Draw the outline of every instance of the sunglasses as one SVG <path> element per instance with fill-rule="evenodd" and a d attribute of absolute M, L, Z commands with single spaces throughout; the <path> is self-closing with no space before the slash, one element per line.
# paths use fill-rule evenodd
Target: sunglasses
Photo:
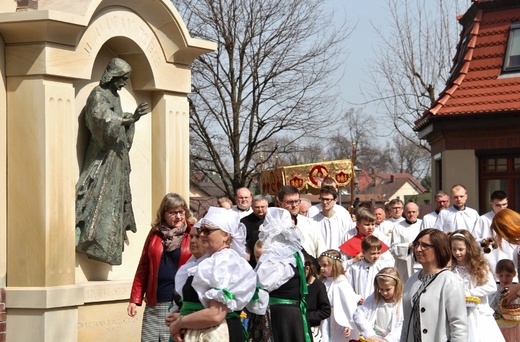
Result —
<path fill-rule="evenodd" d="M 200 227 L 202 228 L 198 228 L 197 230 L 199 234 L 203 234 L 207 236 L 216 231 L 220 229 L 213 229 L 205 227 Z"/>

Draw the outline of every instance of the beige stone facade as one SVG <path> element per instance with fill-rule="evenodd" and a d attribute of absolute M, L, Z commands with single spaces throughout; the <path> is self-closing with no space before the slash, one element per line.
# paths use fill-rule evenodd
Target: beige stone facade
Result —
<path fill-rule="evenodd" d="M 169 0 L 55 0 L 22 1 L 0 0 L 0 160 L 0 203 L 0 287 L 6 287 L 7 327 L 7 341 L 139 341 L 141 309 L 137 318 L 130 318 L 125 314 L 132 280 L 146 235 L 156 209 L 165 193 L 173 191 L 189 197 L 189 144 L 187 95 L 191 84 L 190 64 L 198 55 L 215 50 L 216 44 L 191 38 L 183 21 Z M 90 260 L 75 252 L 75 184 L 79 176 L 88 137 L 81 113 L 87 97 L 111 58 L 118 56 L 130 63 L 133 70 L 130 82 L 120 93 L 124 112 L 133 112 L 137 104 L 144 101 L 149 103 L 152 112 L 136 123 L 136 134 L 130 155 L 132 168 L 130 177 L 135 217 L 138 228 L 137 234 L 129 233 L 121 266 L 113 266 Z"/>

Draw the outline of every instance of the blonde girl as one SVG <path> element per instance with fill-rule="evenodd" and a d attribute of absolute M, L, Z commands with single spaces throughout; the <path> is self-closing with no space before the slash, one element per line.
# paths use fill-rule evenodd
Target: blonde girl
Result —
<path fill-rule="evenodd" d="M 494 278 L 487 261 L 482 254 L 480 248 L 475 239 L 468 230 L 462 229 L 454 232 L 450 235 L 450 241 L 452 253 L 452 271 L 462 279 L 464 283 L 467 307 L 468 321 L 468 340 L 473 342 L 486 341 L 505 341 L 493 316 L 494 311 L 490 306 L 487 298 L 497 292 L 497 287 Z"/>
<path fill-rule="evenodd" d="M 355 322 L 360 331 L 361 336 L 370 341 L 375 342 L 379 341 L 394 342 L 398 342 L 400 339 L 403 321 L 402 301 L 403 291 L 403 285 L 400 275 L 395 267 L 387 267 L 379 271 L 374 280 L 374 293 L 367 298 L 362 306 L 358 307 L 353 316 Z"/>
<path fill-rule="evenodd" d="M 331 305 L 331 316 L 327 319 L 322 321 L 320 328 L 323 342 L 342 342 L 359 339 L 359 332 L 353 321 L 352 316 L 361 297 L 355 293 L 344 274 L 340 252 L 336 250 L 328 250 L 322 253 L 318 259 L 320 266 L 320 279 L 324 284 L 327 290 L 327 295 Z"/>

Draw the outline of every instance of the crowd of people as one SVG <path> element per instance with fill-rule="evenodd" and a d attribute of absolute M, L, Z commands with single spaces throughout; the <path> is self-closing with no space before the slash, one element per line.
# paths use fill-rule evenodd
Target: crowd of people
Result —
<path fill-rule="evenodd" d="M 253 196 L 247 188 L 237 189 L 234 207 L 223 199 L 220 207 L 212 207 L 196 221 L 183 198 L 176 194 L 168 194 L 164 197 L 145 243 L 132 288 L 128 314 L 134 316 L 145 298 L 141 341 L 250 341 L 254 342 L 317 341 L 329 342 L 386 341 L 520 341 L 520 323 L 508 314 L 508 306 L 517 303 L 520 292 L 517 276 L 520 235 L 520 215 L 507 208 L 507 194 L 500 190 L 493 192 L 490 199 L 491 211 L 482 215 L 466 206 L 467 192 L 462 184 L 453 185 L 449 194 L 441 190 L 435 194 L 435 210 L 419 219 L 419 205 L 394 199 L 385 205 L 361 203 L 351 212 L 337 204 L 338 192 L 334 179 L 324 178 L 320 192 L 320 203 L 314 206 L 292 186 L 283 186 L 275 199 L 261 195 Z"/>

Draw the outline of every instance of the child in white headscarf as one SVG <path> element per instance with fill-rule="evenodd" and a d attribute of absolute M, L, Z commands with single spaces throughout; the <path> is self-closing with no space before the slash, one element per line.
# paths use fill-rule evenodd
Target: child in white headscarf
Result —
<path fill-rule="evenodd" d="M 311 341 L 308 329 L 305 298 L 307 288 L 302 250 L 302 237 L 300 232 L 292 222 L 290 212 L 284 209 L 272 207 L 268 209 L 265 217 L 263 229 L 259 236 L 263 243 L 264 252 L 259 259 L 255 270 L 257 274 L 257 284 L 259 288 L 258 299 L 251 302 L 248 308 L 253 314 L 249 320 L 249 341 L 266 341 L 270 339 L 276 341 Z"/>

